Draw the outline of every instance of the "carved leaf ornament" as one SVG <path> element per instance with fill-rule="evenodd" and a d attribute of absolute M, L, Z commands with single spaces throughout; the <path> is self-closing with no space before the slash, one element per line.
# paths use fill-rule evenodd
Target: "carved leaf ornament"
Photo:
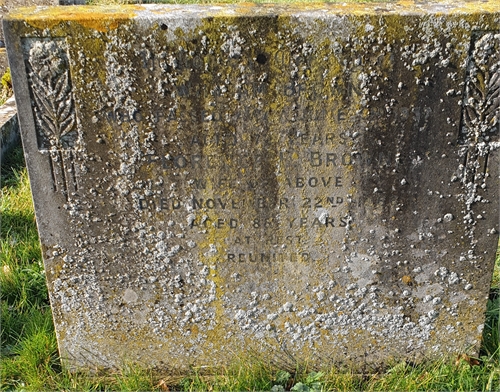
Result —
<path fill-rule="evenodd" d="M 73 97 L 72 99 L 68 62 L 66 54 L 64 49 L 53 41 L 39 41 L 34 43 L 29 52 L 30 76 L 32 84 L 32 93 L 35 103 L 34 112 L 41 136 L 51 148 L 62 149 L 72 147 L 76 136 L 76 122 Z"/>
<path fill-rule="evenodd" d="M 498 147 L 498 142 L 494 141 L 498 136 L 500 123 L 500 34 L 496 32 L 486 32 L 474 40 L 468 64 L 464 95 L 460 139 L 465 146 L 465 158 L 461 180 L 465 187 L 465 197 L 467 210 L 471 210 L 472 206 L 477 200 L 477 189 L 481 181 L 485 181 L 488 171 L 488 157 L 490 152 Z"/>
<path fill-rule="evenodd" d="M 498 129 L 500 113 L 500 34 L 487 33 L 477 40 L 474 47 L 469 65 L 468 78 L 466 85 L 465 95 L 463 123 L 464 128 L 463 132 L 468 134 L 468 137 L 476 141 L 482 141 L 481 139 L 489 133 L 497 131 Z"/>

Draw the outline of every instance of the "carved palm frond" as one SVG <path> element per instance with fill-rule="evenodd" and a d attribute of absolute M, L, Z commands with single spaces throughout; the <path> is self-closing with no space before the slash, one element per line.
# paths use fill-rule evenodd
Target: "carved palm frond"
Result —
<path fill-rule="evenodd" d="M 463 119 L 464 133 L 469 133 L 470 138 L 473 134 L 477 137 L 492 130 L 498 123 L 500 103 L 500 37 L 491 33 L 484 35 L 481 39 L 476 42 L 472 58 L 470 61 L 468 69 L 468 78 L 466 84 L 464 104 Z"/>
<path fill-rule="evenodd" d="M 75 121 L 75 117 L 74 113 L 72 113 L 63 121 L 61 122 L 60 129 L 60 137 L 62 137 L 68 134 L 72 131 L 74 130 Z"/>
<path fill-rule="evenodd" d="M 492 68 L 493 73 L 489 79 L 488 88 L 488 94 L 485 109 L 485 121 L 491 126 L 496 126 L 500 115 L 500 60 Z"/>
<path fill-rule="evenodd" d="M 43 138 L 47 140 L 49 144 L 60 148 L 68 146 L 76 135 L 76 119 L 74 111 L 74 103 L 71 90 L 68 62 L 64 48 L 53 42 L 38 41 L 30 51 L 29 63 L 32 95 L 35 103 L 34 111 L 39 132 Z"/>
<path fill-rule="evenodd" d="M 56 81 L 54 88 L 55 98 L 58 101 L 64 100 L 63 99 L 70 89 L 68 81 L 69 78 L 67 73 L 63 73 L 60 78 Z"/>

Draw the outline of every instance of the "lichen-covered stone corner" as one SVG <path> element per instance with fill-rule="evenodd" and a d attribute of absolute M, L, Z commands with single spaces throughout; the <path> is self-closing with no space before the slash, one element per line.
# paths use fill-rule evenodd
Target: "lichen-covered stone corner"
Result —
<path fill-rule="evenodd" d="M 143 6 L 104 8 L 39 8 L 12 13 L 4 23 L 55 323 L 61 354 L 70 367 L 118 367 L 125 361 L 136 361 L 149 366 L 186 368 L 190 365 L 223 365 L 242 350 L 277 356 L 284 350 L 299 361 L 344 363 L 359 367 L 379 364 L 389 359 L 430 358 L 478 347 L 497 243 L 500 58 L 500 1 L 430 5 L 389 3 L 381 5 L 317 6 Z"/>

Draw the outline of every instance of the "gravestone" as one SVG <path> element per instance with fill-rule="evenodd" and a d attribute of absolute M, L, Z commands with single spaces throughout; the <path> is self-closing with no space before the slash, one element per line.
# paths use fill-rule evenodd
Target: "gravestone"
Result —
<path fill-rule="evenodd" d="M 10 14 L 4 22 L 23 139 L 60 352 L 69 368 L 118 367 L 128 360 L 151 366 L 186 369 L 191 365 L 223 365 L 242 353 L 321 364 L 343 364 L 363 368 L 393 360 L 431 358 L 478 350 L 498 236 L 500 41 L 500 1 L 478 3 L 305 5 L 168 5 L 23 9 Z"/>

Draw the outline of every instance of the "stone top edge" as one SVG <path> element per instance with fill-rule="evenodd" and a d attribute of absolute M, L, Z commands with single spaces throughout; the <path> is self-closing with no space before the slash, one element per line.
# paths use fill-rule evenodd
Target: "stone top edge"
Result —
<path fill-rule="evenodd" d="M 348 14 L 352 15 L 375 14 L 416 14 L 416 15 L 500 13 L 500 0 L 470 1 L 456 1 L 446 0 L 437 2 L 417 2 L 413 1 L 354 3 L 266 3 L 240 3 L 226 4 L 222 3 L 204 4 L 144 4 L 140 5 L 76 6 L 59 7 L 55 6 L 44 6 L 20 8 L 13 11 L 4 18 L 6 21 L 25 20 L 82 20 L 99 18 L 104 19 L 111 19 L 160 18 L 165 16 L 200 17 L 238 17 L 276 15 L 332 15 Z"/>
<path fill-rule="evenodd" d="M 8 123 L 14 115 L 16 115 L 17 111 L 16 107 L 15 96 L 12 96 L 8 98 L 4 104 L 0 106 L 0 130 L 2 130 L 6 123 Z"/>

